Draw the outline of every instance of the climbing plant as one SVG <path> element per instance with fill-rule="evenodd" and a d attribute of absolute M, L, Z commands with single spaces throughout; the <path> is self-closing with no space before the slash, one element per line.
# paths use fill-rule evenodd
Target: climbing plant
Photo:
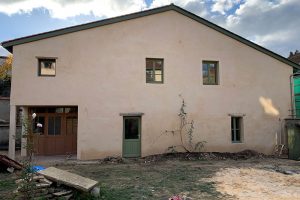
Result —
<path fill-rule="evenodd" d="M 194 142 L 194 131 L 195 129 L 193 120 L 188 121 L 188 118 L 187 113 L 185 109 L 186 108 L 186 104 L 184 99 L 181 94 L 179 96 L 181 99 L 181 106 L 178 115 L 180 119 L 179 125 L 178 129 L 174 130 L 166 130 L 165 133 L 170 133 L 175 137 L 179 137 L 180 144 L 178 145 L 173 145 L 167 148 L 168 153 L 169 152 L 178 152 L 179 147 L 180 148 L 182 149 L 186 152 L 199 152 L 203 149 L 206 142 L 207 141 L 202 141 Z"/>

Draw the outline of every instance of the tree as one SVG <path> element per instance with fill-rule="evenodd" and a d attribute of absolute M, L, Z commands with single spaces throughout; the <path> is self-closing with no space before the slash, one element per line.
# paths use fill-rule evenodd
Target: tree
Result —
<path fill-rule="evenodd" d="M 9 56 L 8 56 L 4 63 L 0 66 L 0 79 L 3 80 L 10 80 L 11 78 L 10 71 L 11 73 L 12 66 L 13 56 L 11 55 Z"/>

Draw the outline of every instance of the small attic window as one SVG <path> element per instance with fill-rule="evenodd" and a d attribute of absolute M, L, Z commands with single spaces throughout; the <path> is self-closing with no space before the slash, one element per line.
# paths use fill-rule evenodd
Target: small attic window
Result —
<path fill-rule="evenodd" d="M 38 75 L 41 76 L 55 76 L 56 74 L 56 59 L 50 58 L 38 58 Z"/>

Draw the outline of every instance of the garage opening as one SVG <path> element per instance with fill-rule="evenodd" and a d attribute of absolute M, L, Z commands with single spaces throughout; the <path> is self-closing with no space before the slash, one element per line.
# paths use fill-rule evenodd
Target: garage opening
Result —
<path fill-rule="evenodd" d="M 78 107 L 69 106 L 71 107 L 33 107 L 29 108 L 29 114 L 31 115 L 36 112 L 36 117 L 33 122 L 34 142 L 34 153 L 37 155 L 73 155 L 77 153 L 77 137 L 78 115 Z M 37 126 L 38 123 L 42 124 L 42 127 Z"/>

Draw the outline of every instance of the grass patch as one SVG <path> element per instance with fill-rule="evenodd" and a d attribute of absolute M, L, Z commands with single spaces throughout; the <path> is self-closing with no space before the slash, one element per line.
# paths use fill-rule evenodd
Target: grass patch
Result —
<path fill-rule="evenodd" d="M 170 196 L 179 194 L 196 199 L 203 198 L 208 199 L 217 199 L 223 196 L 219 193 L 216 190 L 213 183 L 209 183 L 203 180 L 214 175 L 214 169 L 195 167 L 193 166 L 203 163 L 198 161 L 162 161 L 162 162 L 147 164 L 136 163 L 128 164 L 108 164 L 94 165 L 60 166 L 59 168 L 65 169 L 99 181 L 101 190 L 101 199 L 116 199 L 120 200 L 137 199 L 168 199 Z"/>
<path fill-rule="evenodd" d="M 13 192 L 16 188 L 16 186 L 15 182 L 16 178 L 15 174 L 12 174 L 4 172 L 5 173 L 0 173 L 0 199 L 13 199 L 15 195 L 14 196 Z"/>

